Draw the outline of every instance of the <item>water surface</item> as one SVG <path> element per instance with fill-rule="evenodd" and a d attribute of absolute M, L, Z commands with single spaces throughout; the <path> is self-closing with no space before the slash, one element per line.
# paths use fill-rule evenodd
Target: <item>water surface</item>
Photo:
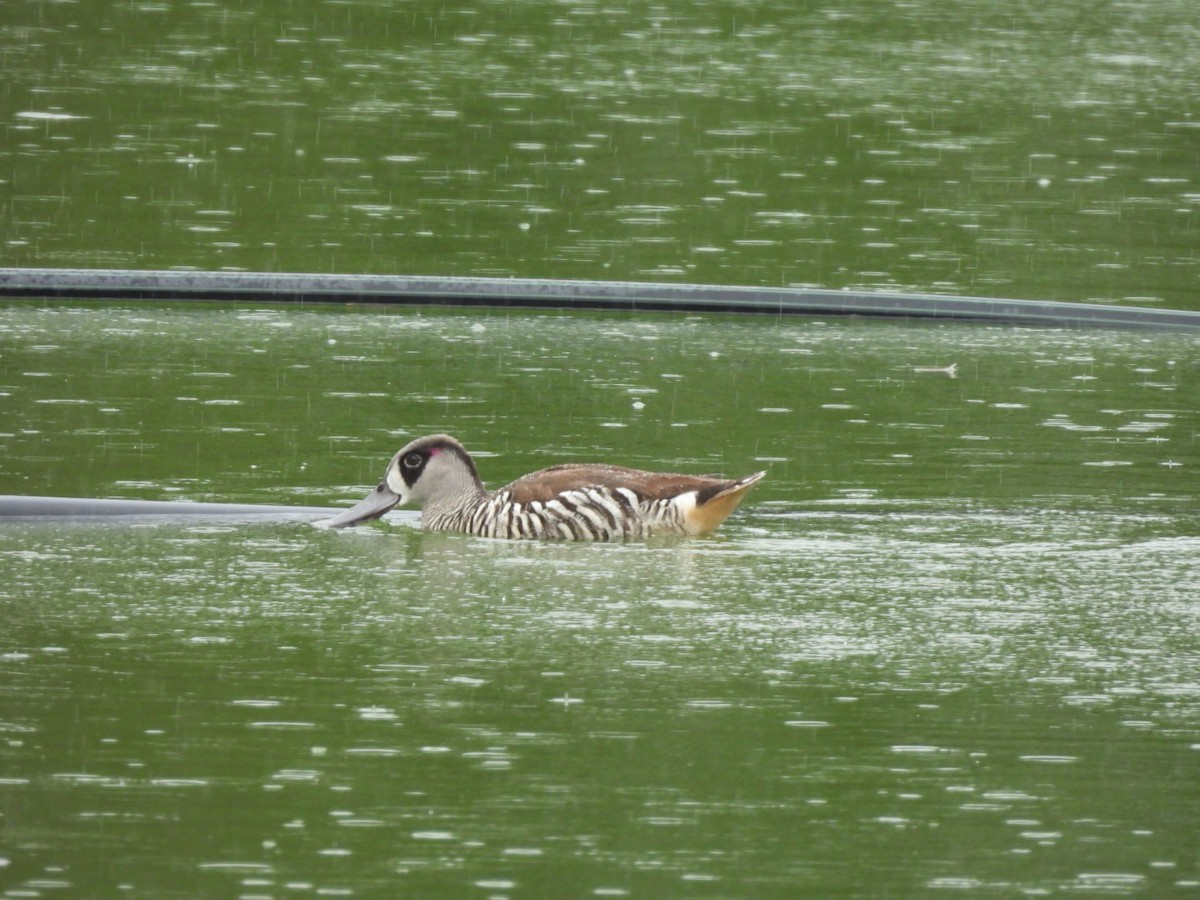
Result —
<path fill-rule="evenodd" d="M 710 539 L 606 545 L 507 542 L 419 532 L 412 512 L 371 527 L 332 534 L 295 521 L 10 522 L 0 528 L 0 888 L 9 896 L 850 897 L 957 895 L 1187 896 L 1199 890 L 1200 639 L 1197 516 L 1197 346 L 1195 336 L 796 319 L 414 311 L 19 304 L 0 310 L 1 492 L 342 505 L 369 491 L 396 447 L 417 434 L 448 430 L 467 442 L 493 486 L 551 461 L 595 459 L 693 471 L 770 471 L 742 508 Z"/>
<path fill-rule="evenodd" d="M 986 296 L 1135 303 L 1196 309 L 1198 10 L 1189 0 L 998 5 L 988 0 L 823 4 L 697 0 L 665 6 L 620 2 L 291 2 L 115 3 L 98 10 L 75 4 L 16 3 L 0 28 L 7 91 L 0 100 L 0 253 L 7 265 L 498 276 L 897 289 Z"/>

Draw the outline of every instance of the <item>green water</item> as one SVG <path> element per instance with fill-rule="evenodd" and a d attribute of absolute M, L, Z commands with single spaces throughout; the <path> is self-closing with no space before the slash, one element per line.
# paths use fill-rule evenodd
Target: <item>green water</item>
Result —
<path fill-rule="evenodd" d="M 1200 11 L 1191 0 L 1019 3 L 972 0 L 837 3 L 689 0 L 683 3 L 478 2 L 275 2 L 55 4 L 18 0 L 7 5 L 0 36 L 6 86 L 0 94 L 0 259 L 7 265 L 503 276 L 898 289 L 987 296 L 1136 303 L 1196 310 Z"/>
<path fill-rule="evenodd" d="M 345 506 L 371 489 L 393 451 L 415 435 L 447 430 L 466 442 L 493 487 L 551 462 L 581 460 L 768 477 L 715 536 L 697 541 L 597 546 L 499 542 L 419 532 L 413 511 L 343 534 L 292 521 L 10 521 L 0 524 L 0 897 L 666 897 L 1193 896 L 1200 891 L 1199 355 L 1195 336 L 835 321 L 210 306 L 28 304 L 0 306 L 0 493 Z M 1183 0 L 1034 4 L 933 0 L 910 3 L 344 2 L 54 4 L 16 0 L 0 15 L 0 265 L 175 268 L 645 280 L 890 289 L 1197 308 L 1197 7 Z"/>
<path fill-rule="evenodd" d="M 1200 542 L 1196 509 L 1198 346 L 1196 336 L 761 318 L 622 316 L 20 304 L 0 308 L 0 492 L 343 505 L 370 490 L 393 451 L 412 436 L 446 429 L 464 440 L 493 486 L 555 460 L 600 460 L 691 471 L 770 472 L 714 537 L 652 544 L 582 545 L 508 542 L 420 532 L 410 511 L 368 528 L 329 533 L 295 521 L 7 522 L 0 539 L 0 897 L 704 897 L 1191 896 L 1200 891 Z"/>

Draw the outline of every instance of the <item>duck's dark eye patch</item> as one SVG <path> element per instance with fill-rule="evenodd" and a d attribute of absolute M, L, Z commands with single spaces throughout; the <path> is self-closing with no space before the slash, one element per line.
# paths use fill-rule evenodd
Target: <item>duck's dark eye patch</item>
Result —
<path fill-rule="evenodd" d="M 403 466 L 408 469 L 416 469 L 420 467 L 424 460 L 423 456 L 419 453 L 414 452 L 405 456 L 402 462 Z"/>

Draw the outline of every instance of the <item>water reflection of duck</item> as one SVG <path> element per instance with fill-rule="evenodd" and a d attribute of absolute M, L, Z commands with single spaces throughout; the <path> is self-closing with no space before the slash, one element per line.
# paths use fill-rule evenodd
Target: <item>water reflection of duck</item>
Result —
<path fill-rule="evenodd" d="M 563 464 L 531 473 L 494 492 L 488 492 L 481 482 L 474 461 L 461 443 L 446 434 L 415 439 L 393 456 L 378 487 L 355 506 L 319 524 L 337 529 L 377 518 L 398 504 L 413 502 L 422 507 L 422 527 L 432 530 L 463 532 L 480 536 L 584 541 L 671 535 L 700 535 L 714 530 L 737 506 L 751 487 L 767 474 L 761 471 L 739 479 L 652 472 L 602 464 Z"/>

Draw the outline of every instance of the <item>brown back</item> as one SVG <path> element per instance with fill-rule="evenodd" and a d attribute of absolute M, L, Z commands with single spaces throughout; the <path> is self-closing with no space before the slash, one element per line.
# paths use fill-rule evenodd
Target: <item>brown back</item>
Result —
<path fill-rule="evenodd" d="M 513 500 L 523 504 L 536 501 L 546 502 L 565 491 L 597 487 L 613 489 L 623 486 L 645 499 L 654 500 L 668 498 L 694 489 L 701 492 L 700 503 L 731 482 L 722 478 L 670 473 L 659 473 L 602 464 L 561 464 L 522 476 L 504 489 L 511 491 Z"/>

